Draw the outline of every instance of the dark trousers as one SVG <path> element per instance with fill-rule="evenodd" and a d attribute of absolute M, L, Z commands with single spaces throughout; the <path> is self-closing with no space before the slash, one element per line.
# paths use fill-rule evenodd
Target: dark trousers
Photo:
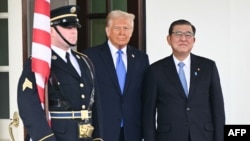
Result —
<path fill-rule="evenodd" d="M 121 127 L 120 132 L 119 141 L 124 141 L 125 140 L 124 137 L 124 127 Z"/>

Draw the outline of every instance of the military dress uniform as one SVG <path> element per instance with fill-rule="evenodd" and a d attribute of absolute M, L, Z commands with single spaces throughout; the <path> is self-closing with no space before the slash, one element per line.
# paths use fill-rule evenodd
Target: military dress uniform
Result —
<path fill-rule="evenodd" d="M 95 77 L 93 65 L 86 55 L 71 50 L 71 54 L 76 60 L 79 66 L 80 74 L 74 69 L 69 67 L 62 57 L 52 50 L 50 76 L 48 84 L 48 101 L 49 113 L 51 121 L 51 127 L 49 126 L 44 109 L 42 107 L 39 98 L 34 74 L 31 67 L 31 58 L 28 59 L 25 64 L 18 85 L 18 107 L 20 116 L 29 135 L 33 141 L 83 141 L 102 140 L 100 105 L 98 95 L 98 90 L 95 89 L 96 87 Z M 72 6 L 67 6 L 59 10 L 60 15 L 70 15 L 67 13 Z M 87 136 L 83 132 L 87 131 Z"/>

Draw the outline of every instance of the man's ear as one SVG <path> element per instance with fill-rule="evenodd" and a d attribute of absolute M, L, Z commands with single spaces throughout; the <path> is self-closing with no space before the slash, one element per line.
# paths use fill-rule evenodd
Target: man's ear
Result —
<path fill-rule="evenodd" d="M 167 43 L 170 45 L 171 45 L 171 39 L 170 35 L 167 35 L 166 38 Z"/>
<path fill-rule="evenodd" d="M 110 33 L 110 28 L 106 26 L 105 29 L 107 37 L 109 37 Z"/>

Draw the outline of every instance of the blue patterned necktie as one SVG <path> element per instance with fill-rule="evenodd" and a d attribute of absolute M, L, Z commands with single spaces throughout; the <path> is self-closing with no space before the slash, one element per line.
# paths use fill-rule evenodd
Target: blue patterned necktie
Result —
<path fill-rule="evenodd" d="M 122 59 L 122 54 L 124 53 L 120 50 L 117 51 L 118 55 L 116 63 L 116 71 L 120 87 L 122 94 L 123 92 L 125 83 L 126 73 L 126 69 L 124 63 Z"/>
<path fill-rule="evenodd" d="M 183 68 L 185 64 L 182 62 L 181 62 L 178 64 L 179 68 L 179 77 L 183 88 L 185 92 L 186 96 L 188 96 L 188 92 L 187 83 L 185 75 Z"/>

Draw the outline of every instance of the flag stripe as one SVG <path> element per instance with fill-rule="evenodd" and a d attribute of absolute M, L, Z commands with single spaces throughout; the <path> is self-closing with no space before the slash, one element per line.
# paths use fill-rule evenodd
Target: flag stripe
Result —
<path fill-rule="evenodd" d="M 50 1 L 42 0 L 36 0 L 35 3 L 34 13 L 40 13 L 47 16 L 48 17 L 50 17 Z"/>
<path fill-rule="evenodd" d="M 38 73 L 35 73 L 36 77 L 36 84 L 40 86 L 39 87 L 43 88 L 44 90 L 45 87 L 44 82 L 45 80 L 43 76 Z"/>
<path fill-rule="evenodd" d="M 45 101 L 45 97 L 44 93 L 45 93 L 44 87 L 44 83 L 39 83 L 41 84 L 37 83 L 37 89 L 40 101 L 42 105 L 43 105 Z M 43 81 L 44 82 L 43 76 L 37 73 L 35 73 L 36 78 L 38 81 L 36 82 L 42 82 Z"/>
<path fill-rule="evenodd" d="M 34 13 L 34 19 L 33 28 L 43 30 L 48 32 L 49 34 L 50 32 L 50 17 L 47 16 L 40 13 Z"/>
<path fill-rule="evenodd" d="M 50 37 L 50 34 L 51 33 L 45 32 L 42 30 L 37 29 L 33 29 L 33 34 L 38 35 L 40 36 L 33 36 L 33 42 L 34 42 L 39 44 L 34 44 L 32 45 L 43 46 L 43 48 L 48 47 L 46 48 L 50 48 L 51 44 L 51 42 L 50 38 L 49 39 L 47 38 L 41 38 L 43 37 Z"/>
<path fill-rule="evenodd" d="M 49 76 L 50 70 L 50 68 L 47 62 L 41 60 L 37 58 L 32 58 L 32 71 L 33 71 L 42 75 L 42 76 Z M 44 77 L 46 78 L 48 77 Z"/>
<path fill-rule="evenodd" d="M 32 58 L 37 59 L 38 59 L 45 62 L 46 63 L 48 64 L 46 66 L 44 65 L 41 67 L 45 67 L 48 65 L 50 68 L 51 56 L 51 48 L 43 45 L 44 44 L 40 44 L 33 42 L 32 45 Z"/>

